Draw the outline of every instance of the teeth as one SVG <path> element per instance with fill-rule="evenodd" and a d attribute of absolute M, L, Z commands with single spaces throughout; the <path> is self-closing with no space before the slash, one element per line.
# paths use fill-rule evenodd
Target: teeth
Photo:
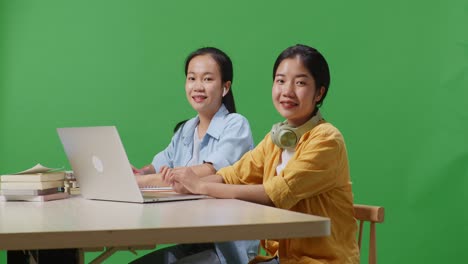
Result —
<path fill-rule="evenodd" d="M 200 102 L 207 98 L 208 97 L 202 96 L 193 96 L 193 98 L 192 96 L 193 100 L 197 101 L 195 102 Z"/>

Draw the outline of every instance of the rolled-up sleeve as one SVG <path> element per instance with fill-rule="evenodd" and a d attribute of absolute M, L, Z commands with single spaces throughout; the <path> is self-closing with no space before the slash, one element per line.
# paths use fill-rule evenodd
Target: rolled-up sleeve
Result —
<path fill-rule="evenodd" d="M 207 162 L 212 163 L 215 169 L 218 170 L 222 168 L 233 164 L 242 157 L 242 155 L 253 148 L 253 139 L 248 121 L 245 117 L 235 114 L 231 114 L 227 116 L 226 124 L 216 143 L 214 152 L 213 150 L 205 156 L 203 162 Z"/>
<path fill-rule="evenodd" d="M 235 171 L 233 166 L 227 166 L 229 167 L 225 167 L 217 171 L 216 174 L 217 174 L 223 177 L 223 179 L 224 183 L 229 184 L 241 184 L 241 182 Z"/>

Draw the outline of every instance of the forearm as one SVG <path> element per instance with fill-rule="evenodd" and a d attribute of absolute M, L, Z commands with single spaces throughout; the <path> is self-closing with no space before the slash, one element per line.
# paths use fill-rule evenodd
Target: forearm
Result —
<path fill-rule="evenodd" d="M 208 163 L 203 163 L 203 164 L 191 166 L 190 167 L 193 171 L 194 173 L 200 177 L 204 177 L 210 175 L 212 175 L 217 172 L 216 171 L 212 164 Z"/>
<path fill-rule="evenodd" d="M 210 179 L 210 176 L 202 178 L 202 182 L 200 185 L 200 193 L 211 196 L 217 198 L 221 198 L 238 199 L 256 203 L 270 206 L 274 206 L 273 202 L 270 199 L 266 193 L 263 184 L 251 185 L 238 185 L 224 184 L 221 176 L 215 175 L 220 178 L 212 177 Z"/>
<path fill-rule="evenodd" d="M 222 176 L 215 174 L 211 174 L 213 175 L 207 175 L 209 176 L 200 177 L 203 179 L 201 180 L 205 182 L 220 183 L 225 183 Z"/>

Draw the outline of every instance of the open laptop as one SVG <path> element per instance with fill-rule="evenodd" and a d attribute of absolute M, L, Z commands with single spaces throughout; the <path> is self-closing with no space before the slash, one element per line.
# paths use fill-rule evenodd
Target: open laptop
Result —
<path fill-rule="evenodd" d="M 89 127 L 57 128 L 57 131 L 69 161 L 80 187 L 80 192 L 84 198 L 100 200 L 130 202 L 140 203 L 151 202 L 158 202 L 199 199 L 208 197 L 203 195 L 194 195 L 180 194 L 169 191 L 142 192 L 137 183 L 119 135 L 115 126 L 101 126 L 99 127 Z"/>

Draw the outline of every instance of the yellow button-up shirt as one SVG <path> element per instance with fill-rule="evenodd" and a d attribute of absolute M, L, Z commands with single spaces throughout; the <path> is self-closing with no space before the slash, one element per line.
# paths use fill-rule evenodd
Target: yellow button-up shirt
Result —
<path fill-rule="evenodd" d="M 271 240 L 262 240 L 262 245 L 270 255 L 279 257 L 281 264 L 292 263 L 331 263 L 335 264 L 359 263 L 359 252 L 356 241 L 357 224 L 354 216 L 352 195 L 347 154 L 344 140 L 340 132 L 334 126 L 322 120 L 318 125 L 302 136 L 296 147 L 293 155 L 279 175 L 276 175 L 276 168 L 281 161 L 282 150 L 273 143 L 269 133 L 256 148 L 246 154 L 237 162 L 233 165 L 222 169 L 217 172 L 229 184 L 263 184 L 266 192 L 276 207 L 293 211 L 328 217 L 331 221 L 331 235 L 326 237 Z"/>

